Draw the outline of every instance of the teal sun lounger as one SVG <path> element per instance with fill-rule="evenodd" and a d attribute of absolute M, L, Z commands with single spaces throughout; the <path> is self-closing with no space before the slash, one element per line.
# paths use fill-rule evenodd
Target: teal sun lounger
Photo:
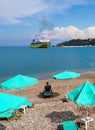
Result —
<path fill-rule="evenodd" d="M 70 120 L 62 122 L 62 126 L 63 130 L 78 130 L 78 126 L 77 125 L 74 121 Z"/>

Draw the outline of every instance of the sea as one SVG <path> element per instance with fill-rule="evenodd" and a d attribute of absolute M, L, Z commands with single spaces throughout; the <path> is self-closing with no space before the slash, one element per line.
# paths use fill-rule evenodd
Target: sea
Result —
<path fill-rule="evenodd" d="M 39 48 L 31 48 L 27 46 L 28 47 L 0 47 L 0 82 L 1 82 L 10 78 L 18 74 L 22 74 L 28 76 L 29 76 L 40 79 L 45 79 L 52 78 L 52 76 L 58 73 L 60 73 L 64 71 L 72 71 L 80 73 L 95 72 L 95 47 L 68 47 L 64 48 L 60 47 Z"/>

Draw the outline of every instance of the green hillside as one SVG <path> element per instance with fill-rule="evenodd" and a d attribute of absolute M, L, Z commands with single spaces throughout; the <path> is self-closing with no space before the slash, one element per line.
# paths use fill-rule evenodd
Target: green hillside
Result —
<path fill-rule="evenodd" d="M 71 39 L 73 40 L 62 42 L 63 43 L 58 43 L 57 46 L 95 46 L 95 39 Z"/>

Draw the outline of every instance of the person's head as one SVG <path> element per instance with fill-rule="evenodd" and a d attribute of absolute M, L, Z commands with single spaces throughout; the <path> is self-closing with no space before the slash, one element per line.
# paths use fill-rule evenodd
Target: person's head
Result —
<path fill-rule="evenodd" d="M 49 83 L 50 82 L 46 82 L 47 86 Z"/>

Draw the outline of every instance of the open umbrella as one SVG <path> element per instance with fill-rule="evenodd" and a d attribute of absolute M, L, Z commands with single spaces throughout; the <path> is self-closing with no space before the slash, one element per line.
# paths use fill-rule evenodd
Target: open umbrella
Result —
<path fill-rule="evenodd" d="M 77 105 L 82 106 L 90 106 L 95 105 L 95 86 L 91 83 L 87 81 L 87 82 L 84 83 L 72 91 L 67 95 L 70 100 L 74 101 Z M 87 115 L 86 115 L 87 118 L 89 116 Z M 87 126 L 86 125 L 86 130 L 87 130 Z M 88 112 L 86 113 L 88 114 Z"/>
<path fill-rule="evenodd" d="M 38 79 L 26 76 L 19 74 L 16 76 L 15 76 L 12 78 L 6 81 L 1 83 L 1 87 L 6 90 L 10 89 L 11 90 L 15 90 L 19 89 L 19 90 L 32 86 L 38 82 Z"/>
<path fill-rule="evenodd" d="M 32 102 L 29 102 L 25 97 L 17 96 L 10 94 L 4 93 L 0 93 L 0 118 L 7 118 L 12 117 L 15 113 L 22 105 L 31 106 L 32 106 Z"/>
<path fill-rule="evenodd" d="M 91 83 L 87 81 L 87 82 L 84 83 L 72 91 L 68 94 L 68 98 L 73 101 L 80 106 L 88 106 L 95 105 L 95 86 Z"/>
<path fill-rule="evenodd" d="M 75 72 L 64 71 L 64 72 L 57 74 L 52 76 L 52 78 L 56 80 L 56 79 L 61 80 L 66 80 L 75 78 L 80 77 L 80 74 Z M 67 86 L 67 94 L 68 92 L 68 84 Z"/>

